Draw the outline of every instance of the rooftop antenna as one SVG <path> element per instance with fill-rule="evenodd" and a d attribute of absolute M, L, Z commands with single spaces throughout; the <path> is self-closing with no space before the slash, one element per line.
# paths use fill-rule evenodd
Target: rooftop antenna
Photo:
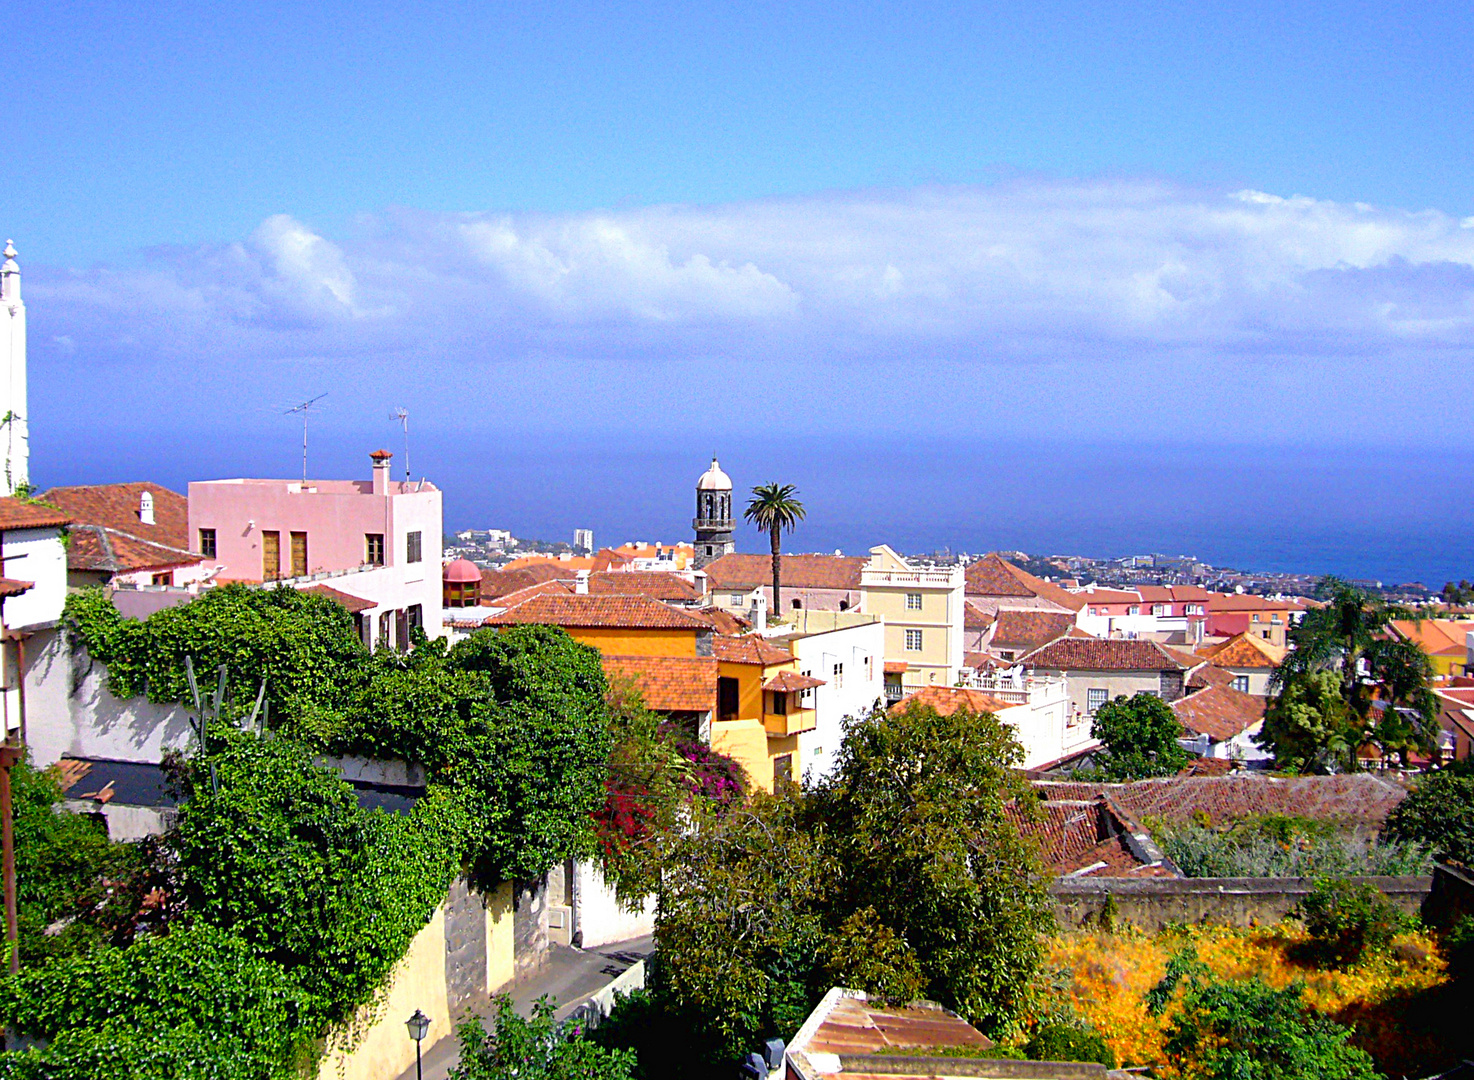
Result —
<path fill-rule="evenodd" d="M 307 460 L 308 442 L 308 420 L 311 409 L 327 395 L 327 391 L 311 399 L 298 404 L 286 410 L 284 416 L 301 412 L 303 425 L 302 455 L 303 463 L 303 484 L 307 484 L 308 470 Z"/>
<path fill-rule="evenodd" d="M 401 424 L 404 435 L 405 452 L 404 456 L 405 476 L 405 483 L 409 482 L 411 477 L 409 451 L 408 419 L 409 411 L 403 407 L 397 407 L 391 417 Z"/>

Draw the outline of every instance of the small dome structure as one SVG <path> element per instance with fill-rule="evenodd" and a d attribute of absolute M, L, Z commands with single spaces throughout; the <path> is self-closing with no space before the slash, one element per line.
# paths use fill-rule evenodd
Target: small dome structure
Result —
<path fill-rule="evenodd" d="M 730 478 L 720 467 L 716 458 L 714 456 L 710 467 L 698 480 L 697 491 L 731 491 L 733 486 Z"/>
<path fill-rule="evenodd" d="M 442 573 L 443 593 L 443 607 L 466 607 L 478 605 L 481 580 L 481 570 L 474 563 L 459 557 L 445 566 Z"/>

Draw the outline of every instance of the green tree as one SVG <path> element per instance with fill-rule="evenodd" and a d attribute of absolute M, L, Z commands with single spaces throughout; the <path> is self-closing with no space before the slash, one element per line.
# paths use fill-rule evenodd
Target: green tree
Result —
<path fill-rule="evenodd" d="M 782 612 L 780 591 L 781 573 L 781 533 L 786 530 L 792 532 L 805 515 L 804 505 L 795 498 L 798 489 L 793 485 L 774 482 L 754 487 L 744 517 L 761 531 L 769 534 L 771 548 L 773 600 L 773 616 L 780 617 Z"/>
<path fill-rule="evenodd" d="M 1390 812 L 1382 834 L 1390 840 L 1422 844 L 1436 856 L 1474 867 L 1474 776 L 1445 769 L 1429 774 Z"/>
<path fill-rule="evenodd" d="M 1184 729 L 1170 706 L 1157 695 L 1141 691 L 1130 698 L 1119 696 L 1096 709 L 1090 734 L 1104 744 L 1108 756 L 1103 768 L 1111 776 L 1118 779 L 1127 779 L 1173 775 L 1186 766 L 1189 756 L 1178 741 Z"/>
<path fill-rule="evenodd" d="M 880 710 L 848 722 L 832 776 L 813 792 L 809 819 L 824 838 L 840 875 L 838 893 L 830 905 L 835 923 L 868 906 L 918 959 L 926 995 L 954 1008 L 988 1031 L 998 1031 L 1017 1018 L 1041 956 L 1040 936 L 1052 927 L 1047 888 L 1033 846 L 1021 838 L 1014 819 L 1035 803 L 1016 768 L 1023 754 L 1008 728 L 990 714 L 961 710 L 947 716 L 914 702 L 895 715 Z"/>
<path fill-rule="evenodd" d="M 1340 879 L 1321 878 L 1299 906 L 1298 911 L 1310 936 L 1314 954 L 1319 961 L 1334 967 L 1345 968 L 1359 963 L 1368 956 L 1386 951 L 1403 922 L 1401 915 L 1373 885 Z"/>
<path fill-rule="evenodd" d="M 1317 1014 L 1303 1004 L 1298 984 L 1278 991 L 1255 979 L 1235 982 L 1210 981 L 1189 991 L 1168 1034 L 1167 1050 L 1172 1063 L 1186 1080 L 1381 1080 L 1368 1054 L 1349 1043 L 1351 1029 Z"/>
<path fill-rule="evenodd" d="M 1272 753 L 1278 768 L 1305 773 L 1344 772 L 1354 770 L 1356 752 L 1361 743 L 1363 729 L 1343 698 L 1339 674 L 1329 670 L 1311 670 L 1286 680 L 1269 701 L 1261 730 L 1254 740 Z"/>
<path fill-rule="evenodd" d="M 1324 579 L 1318 591 L 1326 605 L 1309 610 L 1286 634 L 1291 648 L 1271 678 L 1271 695 L 1276 698 L 1317 673 L 1333 673 L 1346 711 L 1352 746 L 1344 761 L 1354 768 L 1356 749 L 1370 740 L 1386 754 L 1400 755 L 1405 763 L 1410 749 L 1431 750 L 1437 734 L 1437 700 L 1429 686 L 1432 664 L 1420 647 L 1396 634 L 1390 624 L 1396 620 L 1419 621 L 1419 613 L 1386 602 L 1334 577 Z M 1327 747 L 1321 758 L 1332 761 L 1337 755 Z M 1279 748 L 1267 739 L 1262 743 L 1274 750 L 1279 761 Z M 1302 760 L 1304 755 L 1291 752 L 1292 760 Z"/>
<path fill-rule="evenodd" d="M 627 1050 L 610 1050 L 584 1037 L 580 1030 L 561 1027 L 554 1021 L 555 1007 L 545 996 L 534 1003 L 531 1017 L 524 1019 L 515 1010 L 507 994 L 493 999 L 496 1007 L 490 1032 L 475 1018 L 459 1024 L 455 1032 L 460 1046 L 460 1062 L 451 1073 L 452 1080 L 633 1080 L 635 1055 Z"/>

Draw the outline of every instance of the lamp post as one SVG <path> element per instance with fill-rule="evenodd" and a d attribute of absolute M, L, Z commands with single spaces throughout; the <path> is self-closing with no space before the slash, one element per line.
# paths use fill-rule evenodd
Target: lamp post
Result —
<path fill-rule="evenodd" d="M 421 1043 L 428 1031 L 431 1021 L 418 1007 L 414 1013 L 405 1023 L 409 1034 L 416 1044 L 416 1080 L 422 1080 L 421 1063 Z"/>

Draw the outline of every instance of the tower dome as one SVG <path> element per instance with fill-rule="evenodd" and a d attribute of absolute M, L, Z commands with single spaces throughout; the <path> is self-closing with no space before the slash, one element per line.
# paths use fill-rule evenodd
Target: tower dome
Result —
<path fill-rule="evenodd" d="M 733 486 L 730 478 L 720 467 L 717 460 L 714 456 L 711 465 L 707 471 L 697 480 L 697 491 L 731 491 Z"/>
<path fill-rule="evenodd" d="M 442 573 L 443 595 L 443 607 L 473 607 L 479 604 L 480 598 L 481 570 L 473 563 L 461 557 L 444 566 Z"/>

